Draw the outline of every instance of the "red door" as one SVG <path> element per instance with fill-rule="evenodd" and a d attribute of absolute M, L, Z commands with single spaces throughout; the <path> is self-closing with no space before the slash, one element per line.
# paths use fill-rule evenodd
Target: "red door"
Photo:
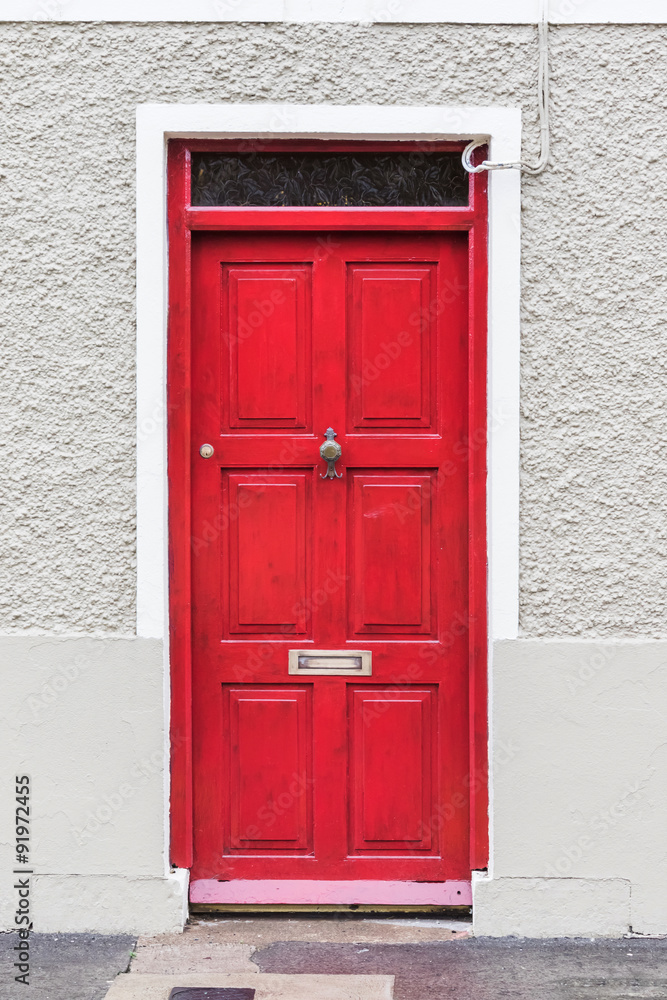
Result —
<path fill-rule="evenodd" d="M 194 839 L 192 899 L 201 902 L 470 902 L 468 574 L 468 233 L 212 233 L 192 234 L 192 546 Z M 342 454 L 330 467 L 319 455 L 329 427 Z"/>

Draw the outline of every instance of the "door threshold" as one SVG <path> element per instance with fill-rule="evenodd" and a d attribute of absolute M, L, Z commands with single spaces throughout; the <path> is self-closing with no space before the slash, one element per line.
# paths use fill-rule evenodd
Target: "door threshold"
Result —
<path fill-rule="evenodd" d="M 469 917 L 471 911 L 469 905 L 455 906 L 439 906 L 364 904 L 219 904 L 191 904 L 189 908 L 191 914 L 203 915 L 208 914 L 290 914 L 294 915 L 320 913 L 363 915 L 374 914 L 386 917 L 393 916 L 408 916 L 435 915 L 442 918 L 450 917 L 454 919 L 461 919 Z"/>
<path fill-rule="evenodd" d="M 239 879 L 232 880 L 198 879 L 190 884 L 190 903 L 194 905 L 244 905 L 261 906 L 264 911 L 266 905 L 309 906 L 341 906 L 345 909 L 354 906 L 358 908 L 363 905 L 380 906 L 398 909 L 409 907 L 444 907 L 472 905 L 471 883 L 467 881 L 421 882 L 368 880 L 347 881 L 309 880 L 261 880 Z"/>

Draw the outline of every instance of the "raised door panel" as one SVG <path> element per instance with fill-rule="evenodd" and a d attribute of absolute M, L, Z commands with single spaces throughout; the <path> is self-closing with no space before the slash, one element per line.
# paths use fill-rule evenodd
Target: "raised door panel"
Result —
<path fill-rule="evenodd" d="M 308 265 L 280 266 L 237 265 L 223 268 L 223 293 L 226 303 L 223 313 L 223 355 L 228 367 L 228 399 L 222 399 L 223 415 L 227 410 L 229 429 L 306 428 L 310 423 L 311 294 L 311 274 Z"/>
<path fill-rule="evenodd" d="M 307 540 L 310 536 L 310 480 L 306 474 L 283 475 L 233 474 L 226 475 L 226 503 L 229 571 L 229 633 L 235 636 L 244 634 L 278 633 L 289 636 L 305 634 L 307 625 L 306 612 L 310 573 L 310 559 Z"/>
<path fill-rule="evenodd" d="M 435 806 L 433 763 L 436 749 L 436 689 L 351 687 L 348 694 L 350 826 L 350 854 L 379 851 L 402 854 L 408 851 L 437 852 L 436 831 L 432 822 Z"/>
<path fill-rule="evenodd" d="M 348 266 L 348 318 L 350 409 L 349 421 L 352 429 L 362 430 L 435 429 L 435 340 L 437 309 L 433 299 L 435 292 L 435 265 L 385 264 Z"/>
<path fill-rule="evenodd" d="M 312 788 L 312 693 L 310 687 L 281 686 L 273 688 L 229 687 L 224 689 L 225 715 L 224 737 L 228 742 L 227 751 L 228 793 L 225 797 L 225 837 L 226 853 L 309 852 L 312 848 Z"/>
<path fill-rule="evenodd" d="M 430 634 L 434 628 L 435 606 L 434 584 L 436 555 L 432 538 L 432 476 L 376 475 L 353 473 L 351 479 L 350 540 L 351 565 L 349 594 L 351 628 L 354 634 Z"/>

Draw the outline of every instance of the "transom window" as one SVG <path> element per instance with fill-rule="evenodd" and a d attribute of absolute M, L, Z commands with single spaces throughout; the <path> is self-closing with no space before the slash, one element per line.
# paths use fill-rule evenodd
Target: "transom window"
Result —
<path fill-rule="evenodd" d="M 460 152 L 422 151 L 414 148 L 405 152 L 192 152 L 192 206 L 318 207 L 452 207 L 468 205 L 469 178 L 462 166 Z"/>

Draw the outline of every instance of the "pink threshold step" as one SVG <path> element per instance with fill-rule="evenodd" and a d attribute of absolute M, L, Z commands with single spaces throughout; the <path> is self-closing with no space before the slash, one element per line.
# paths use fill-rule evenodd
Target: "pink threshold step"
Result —
<path fill-rule="evenodd" d="M 471 882 L 465 881 L 450 881 L 439 883 L 388 881 L 242 880 L 221 881 L 202 878 L 191 883 L 190 890 L 191 903 L 214 904 L 218 903 L 235 904 L 365 904 L 406 906 L 411 905 L 431 905 L 442 906 L 463 905 L 468 906 L 472 904 Z"/>

